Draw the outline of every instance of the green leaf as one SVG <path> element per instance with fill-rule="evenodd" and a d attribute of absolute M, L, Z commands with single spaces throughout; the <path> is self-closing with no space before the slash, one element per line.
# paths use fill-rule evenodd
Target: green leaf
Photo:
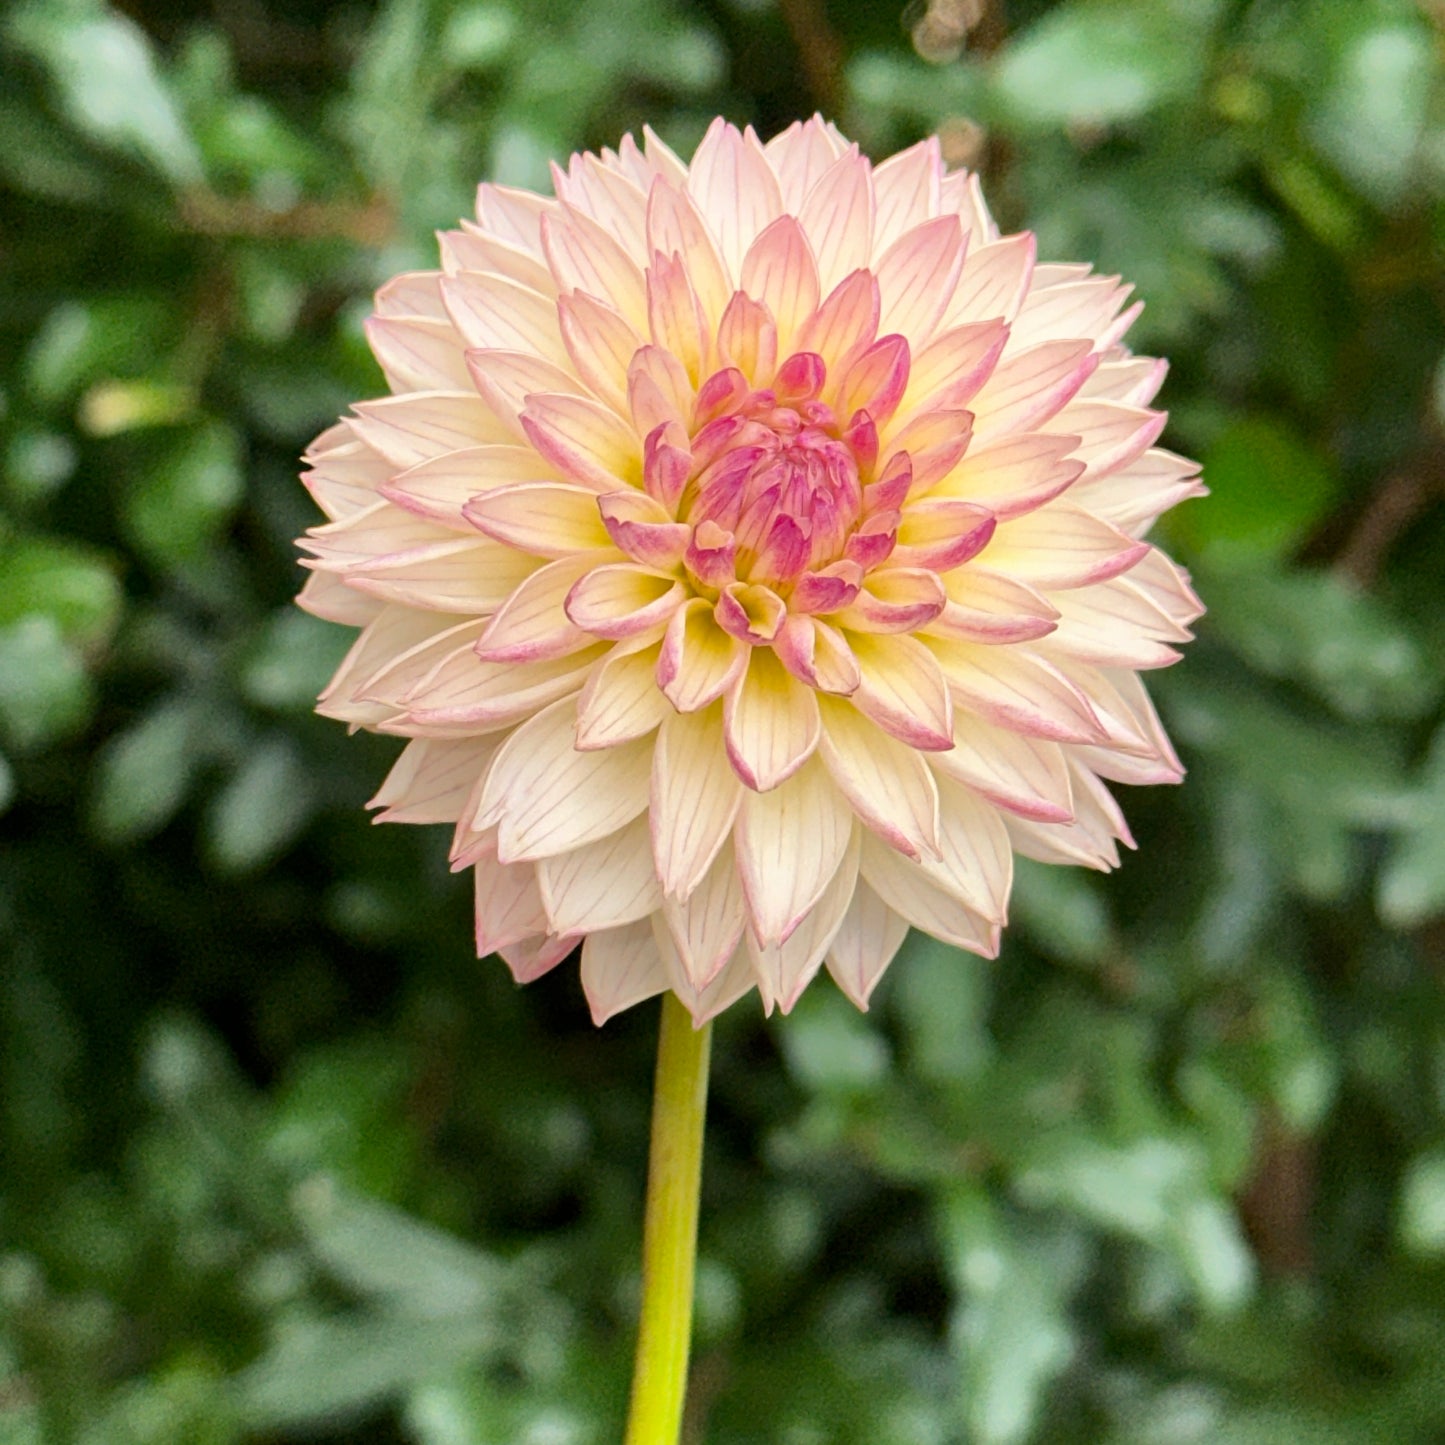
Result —
<path fill-rule="evenodd" d="M 123 519 L 137 547 L 155 562 L 168 565 L 196 560 L 214 539 L 242 498 L 243 484 L 240 440 L 232 427 L 213 421 L 189 431 L 140 477 L 124 501 Z"/>
<path fill-rule="evenodd" d="M 106 7 L 81 3 L 47 4 L 34 0 L 13 13 L 8 29 L 11 39 L 46 66 L 60 95 L 66 117 L 82 132 L 103 143 L 146 160 L 175 185 L 193 185 L 202 177 L 199 156 L 169 92 L 157 70 L 149 38 L 131 19 Z"/>
<path fill-rule="evenodd" d="M 0 627 L 31 617 L 50 618 L 66 640 L 86 649 L 99 646 L 109 638 L 119 618 L 122 601 L 121 585 L 110 565 L 98 552 L 77 543 L 50 538 L 23 538 L 0 550 Z"/>
<path fill-rule="evenodd" d="M 890 1065 L 889 1052 L 876 1028 L 834 990 L 807 989 L 780 1032 L 780 1041 L 791 1072 L 807 1087 L 816 1092 L 844 1092 L 870 1089 L 887 1075 Z"/>
<path fill-rule="evenodd" d="M 958 1297 L 951 1333 L 961 1362 L 960 1410 L 977 1445 L 1015 1445 L 1030 1435 L 1046 1389 L 1071 1359 L 1075 1346 L 1066 1311 L 1082 1264 L 1075 1251 L 1059 1240 L 1035 1235 L 1014 1225 L 978 1192 L 958 1191 L 942 1202 L 940 1224 L 946 1255 Z"/>
<path fill-rule="evenodd" d="M 1439 80 L 1435 44 L 1422 15 L 1390 16 L 1356 0 L 1326 8 L 1322 30 L 1329 44 L 1328 72 L 1312 90 L 1308 132 L 1322 154 L 1364 195 L 1388 208 L 1403 201 L 1415 172 L 1418 148 L 1424 133 L 1433 85 Z"/>
<path fill-rule="evenodd" d="M 51 615 L 32 615 L 0 629 L 0 731 L 18 751 L 27 751 L 57 742 L 79 730 L 89 717 L 93 694 L 83 663 Z"/>
<path fill-rule="evenodd" d="M 1439 672 L 1411 631 L 1381 603 L 1325 572 L 1242 571 L 1213 587 L 1207 574 L 1195 580 L 1210 601 L 1209 627 L 1222 633 L 1254 667 L 1272 676 L 1303 681 L 1327 698 L 1343 715 L 1363 719 L 1418 716 L 1440 692 Z"/>
<path fill-rule="evenodd" d="M 285 851 L 306 824 L 314 805 L 314 788 L 292 740 L 278 734 L 257 745 L 212 805 L 205 830 L 206 851 L 216 867 L 227 874 L 257 871 Z"/>
<path fill-rule="evenodd" d="M 107 743 L 98 757 L 90 808 L 91 826 L 99 837 L 113 844 L 152 836 L 168 822 L 187 796 L 199 760 L 195 743 L 200 720 L 193 704 L 178 698 L 162 705 Z"/>
<path fill-rule="evenodd" d="M 1445 1255 L 1445 1147 L 1419 1155 L 1411 1163 L 1401 1186 L 1398 1231 L 1401 1243 L 1405 1249 L 1420 1257 L 1437 1258 Z"/>
<path fill-rule="evenodd" d="M 1262 416 L 1235 422 L 1223 432 L 1204 456 L 1204 478 L 1212 493 L 1205 504 L 1182 511 L 1173 529 L 1177 535 L 1218 565 L 1238 565 L 1281 556 L 1297 548 L 1332 505 L 1339 483 L 1322 457 L 1282 421 Z"/>
<path fill-rule="evenodd" d="M 1052 9 L 1004 49 L 993 76 L 994 99 L 1008 117 L 1023 126 L 1102 125 L 1135 119 L 1196 86 L 1204 54 L 1184 13 L 1161 4 L 1146 10 L 1114 4 L 1073 3 Z"/>
<path fill-rule="evenodd" d="M 1445 726 L 1437 732 L 1429 757 L 1422 770 L 1418 787 L 1407 798 L 1400 833 L 1380 874 L 1378 904 L 1383 919 L 1397 927 L 1411 927 L 1445 911 Z"/>
<path fill-rule="evenodd" d="M 243 667 L 239 683 L 246 698 L 257 705 L 278 711 L 310 711 L 318 695 L 355 639 L 355 633 L 287 606 L 269 617 Z"/>
<path fill-rule="evenodd" d="M 34 338 L 26 362 L 26 377 L 31 390 L 43 403 L 63 402 L 91 383 L 116 377 L 134 378 L 150 371 L 169 348 L 176 330 L 176 313 L 161 298 L 151 296 L 118 296 L 64 301 L 52 309 Z"/>

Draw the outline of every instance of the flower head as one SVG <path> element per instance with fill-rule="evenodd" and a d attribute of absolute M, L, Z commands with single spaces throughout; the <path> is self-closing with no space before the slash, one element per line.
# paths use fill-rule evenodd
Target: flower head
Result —
<path fill-rule="evenodd" d="M 1128 288 L 1081 265 L 1036 265 L 1032 235 L 1000 236 L 972 175 L 945 172 L 934 140 L 874 165 L 818 118 L 767 142 L 716 121 L 688 167 L 651 134 L 555 171 L 555 199 L 483 184 L 475 221 L 441 237 L 442 270 L 398 277 L 379 292 L 369 338 L 392 389 L 316 440 L 306 481 L 330 521 L 310 532 L 306 608 L 363 630 L 319 704 L 326 716 L 411 739 L 374 801 L 386 821 L 454 823 L 453 865 L 475 870 L 477 949 L 500 952 L 521 982 L 538 977 L 582 943 L 581 976 L 596 1020 L 670 987 L 701 1022 L 756 985 L 766 1007 L 790 1008 L 822 964 L 861 1007 L 911 926 L 988 957 L 997 952 L 1015 854 L 1108 869 L 1130 834 L 1104 782 L 1176 782 L 1182 772 L 1137 674 L 1172 662 L 1200 608 L 1182 572 L 1142 537 L 1162 510 L 1200 490 L 1193 464 L 1154 446 L 1165 417 L 1149 407 L 1165 365 L 1125 350 Z"/>

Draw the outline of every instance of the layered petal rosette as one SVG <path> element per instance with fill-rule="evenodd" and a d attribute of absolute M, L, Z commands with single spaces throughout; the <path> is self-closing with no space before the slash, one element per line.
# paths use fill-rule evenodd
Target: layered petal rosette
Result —
<path fill-rule="evenodd" d="M 1144 537 L 1160 512 L 1200 490 L 1194 464 L 1156 446 L 1165 416 L 1149 407 L 1166 367 L 1125 349 L 1129 288 L 1082 265 L 1038 265 L 1032 235 L 1000 236 L 971 174 L 946 173 L 932 139 L 877 166 L 817 118 L 767 142 L 717 121 L 687 166 L 651 134 L 555 171 L 555 199 L 483 184 L 475 221 L 441 237 L 442 270 L 398 277 L 379 292 L 369 338 L 394 394 L 365 404 L 314 443 L 306 482 L 330 521 L 309 533 L 305 608 L 362 630 L 319 705 L 326 716 L 411 739 L 375 799 L 384 821 L 454 824 L 453 864 L 475 870 L 477 950 L 501 953 L 519 981 L 536 978 L 581 945 L 581 976 L 596 1020 L 671 988 L 700 1023 L 752 988 L 786 1012 L 821 966 L 862 1007 L 911 926 L 986 957 L 997 952 L 1015 855 L 1108 869 L 1130 834 L 1105 782 L 1172 783 L 1182 772 L 1138 675 L 1173 661 L 1200 607 L 1182 572 Z"/>

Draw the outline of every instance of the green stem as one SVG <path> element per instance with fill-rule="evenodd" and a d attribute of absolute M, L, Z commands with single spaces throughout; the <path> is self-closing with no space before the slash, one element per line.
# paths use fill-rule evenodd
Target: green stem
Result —
<path fill-rule="evenodd" d="M 697 1224 L 711 1024 L 694 1029 L 690 1015 L 670 990 L 663 997 L 654 1096 L 643 1254 L 643 1298 L 626 1445 L 677 1445 L 682 1421 L 690 1348 Z"/>

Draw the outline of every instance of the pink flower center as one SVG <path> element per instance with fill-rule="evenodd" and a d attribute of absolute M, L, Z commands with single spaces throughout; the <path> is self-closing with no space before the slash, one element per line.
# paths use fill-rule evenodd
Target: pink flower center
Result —
<path fill-rule="evenodd" d="M 842 560 L 866 512 L 864 481 L 876 458 L 876 430 L 861 410 L 845 426 L 820 396 L 827 372 L 820 356 L 799 353 L 780 368 L 771 387 L 754 389 L 734 367 L 717 372 L 699 388 L 691 436 L 684 441 L 677 427 L 648 439 L 648 488 L 655 496 L 669 491 L 667 472 L 672 472 L 677 520 L 692 531 L 684 562 L 704 589 L 721 589 L 734 582 L 763 583 L 787 597 L 802 579 Z"/>

